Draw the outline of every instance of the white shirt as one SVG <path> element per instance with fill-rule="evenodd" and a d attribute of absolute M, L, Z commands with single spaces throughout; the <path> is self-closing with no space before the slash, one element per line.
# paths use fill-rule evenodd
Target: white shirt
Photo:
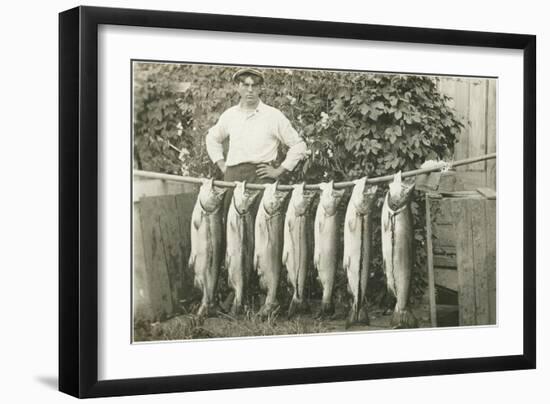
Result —
<path fill-rule="evenodd" d="M 234 106 L 222 113 L 216 125 L 210 129 L 206 137 L 206 145 L 207 151 L 212 161 L 216 162 L 223 159 L 223 149 L 222 142 L 229 137 L 230 144 L 226 160 L 226 166 L 232 166 L 243 163 L 259 163 L 270 162 L 276 159 L 278 147 L 281 143 L 289 147 L 286 157 L 281 165 L 290 172 L 305 155 L 307 147 L 302 139 L 282 112 L 275 108 L 260 102 L 254 111 L 245 110 L 239 105 Z"/>

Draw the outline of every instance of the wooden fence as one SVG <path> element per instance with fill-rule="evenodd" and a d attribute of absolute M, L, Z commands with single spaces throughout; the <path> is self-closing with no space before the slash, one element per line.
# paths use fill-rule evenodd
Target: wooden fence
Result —
<path fill-rule="evenodd" d="M 496 122 L 496 101 L 497 79 L 458 78 L 453 77 L 440 78 L 439 85 L 440 91 L 452 98 L 451 104 L 463 120 L 465 127 L 460 134 L 455 149 L 454 159 L 458 160 L 485 154 L 496 152 L 497 127 Z M 491 160 L 457 168 L 466 189 L 475 189 L 479 187 L 485 187 L 496 189 L 496 160 Z"/>
<path fill-rule="evenodd" d="M 192 290 L 193 275 L 187 268 L 190 246 L 190 218 L 199 187 L 194 185 L 134 177 L 133 230 L 134 237 L 133 250 L 133 288 L 134 320 L 156 321 L 164 319 L 179 311 L 182 292 Z"/>

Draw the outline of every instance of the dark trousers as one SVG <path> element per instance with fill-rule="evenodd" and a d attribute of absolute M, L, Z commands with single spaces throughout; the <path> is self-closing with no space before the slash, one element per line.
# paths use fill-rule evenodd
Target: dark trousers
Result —
<path fill-rule="evenodd" d="M 260 179 L 256 173 L 257 165 L 252 163 L 243 163 L 233 166 L 227 167 L 224 177 L 224 181 L 232 182 L 235 181 L 245 181 L 249 183 L 265 184 L 274 182 L 274 180 L 269 178 L 265 179 Z M 226 191 L 224 199 L 224 224 L 225 222 L 233 194 L 233 188 L 231 188 Z M 251 207 L 252 216 L 255 217 L 262 195 L 258 195 Z"/>

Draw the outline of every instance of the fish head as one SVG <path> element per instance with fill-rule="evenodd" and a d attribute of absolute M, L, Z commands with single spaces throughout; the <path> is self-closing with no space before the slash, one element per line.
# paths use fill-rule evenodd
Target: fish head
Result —
<path fill-rule="evenodd" d="M 355 185 L 352 194 L 351 198 L 357 210 L 361 214 L 367 214 L 374 199 L 378 188 L 376 185 L 370 185 L 366 183 L 367 177 L 362 178 L 354 181 Z"/>
<path fill-rule="evenodd" d="M 322 207 L 324 211 L 327 216 L 332 216 L 336 213 L 338 206 L 342 199 L 345 193 L 345 190 L 335 190 L 333 187 L 333 180 L 328 183 L 324 183 L 318 184 L 321 190 L 321 194 L 319 203 Z"/>
<path fill-rule="evenodd" d="M 257 196 L 259 195 L 259 191 L 254 191 L 246 188 L 246 182 L 236 182 L 236 186 L 234 190 L 233 197 L 233 201 L 237 209 L 241 212 L 247 212 Z"/>
<path fill-rule="evenodd" d="M 278 191 L 277 188 L 278 182 L 273 183 L 265 185 L 262 201 L 263 206 L 266 212 L 271 215 L 277 213 L 280 209 L 288 193 L 284 191 Z"/>
<path fill-rule="evenodd" d="M 407 179 L 403 180 L 402 177 L 401 172 L 396 173 L 393 182 L 389 186 L 388 197 L 388 201 L 392 209 L 398 209 L 405 205 L 410 201 L 415 185 L 414 179 Z"/>
<path fill-rule="evenodd" d="M 305 183 L 293 185 L 293 189 L 290 202 L 294 208 L 296 215 L 300 216 L 305 214 L 312 201 L 315 196 L 315 192 L 305 191 Z"/>
<path fill-rule="evenodd" d="M 202 207 L 206 212 L 211 213 L 215 211 L 220 207 L 224 197 L 226 190 L 225 188 L 221 188 L 215 187 L 213 183 L 213 179 L 209 179 L 203 181 L 199 191 L 199 199 Z"/>

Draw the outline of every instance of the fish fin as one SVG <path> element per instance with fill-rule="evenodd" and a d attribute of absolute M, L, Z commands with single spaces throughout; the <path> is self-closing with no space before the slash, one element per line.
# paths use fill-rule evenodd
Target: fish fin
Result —
<path fill-rule="evenodd" d="M 322 234 L 323 228 L 323 221 L 321 220 L 319 220 L 318 225 L 318 229 L 320 234 Z"/>
<path fill-rule="evenodd" d="M 237 227 L 235 222 L 234 221 L 230 221 L 229 226 L 230 224 L 230 228 L 233 232 L 237 232 Z"/>
<path fill-rule="evenodd" d="M 343 266 L 346 271 L 349 269 L 351 261 L 351 257 L 349 256 L 348 256 L 344 258 L 344 261 Z"/>
<path fill-rule="evenodd" d="M 347 224 L 350 231 L 353 232 L 356 230 L 357 222 L 357 220 L 348 220 L 348 222 Z"/>
<path fill-rule="evenodd" d="M 188 267 L 191 271 L 195 271 L 194 270 L 196 255 L 192 253 L 191 252 L 188 263 Z"/>
<path fill-rule="evenodd" d="M 286 249 L 283 253 L 282 263 L 286 268 L 286 264 L 288 260 L 289 256 L 289 251 L 287 250 Z"/>
<path fill-rule="evenodd" d="M 231 260 L 231 256 L 228 254 L 226 254 L 225 259 L 225 269 L 227 270 L 230 266 Z"/>
<path fill-rule="evenodd" d="M 288 228 L 290 233 L 292 233 L 294 229 L 293 223 L 294 225 L 294 220 L 289 220 L 288 223 Z"/>
<path fill-rule="evenodd" d="M 314 267 L 317 269 L 319 269 L 320 259 L 320 254 L 318 253 L 316 253 L 314 257 Z"/>
<path fill-rule="evenodd" d="M 194 219 L 193 220 L 193 224 L 194 228 L 198 230 L 202 222 L 203 217 L 202 212 L 200 215 L 196 215 Z"/>

